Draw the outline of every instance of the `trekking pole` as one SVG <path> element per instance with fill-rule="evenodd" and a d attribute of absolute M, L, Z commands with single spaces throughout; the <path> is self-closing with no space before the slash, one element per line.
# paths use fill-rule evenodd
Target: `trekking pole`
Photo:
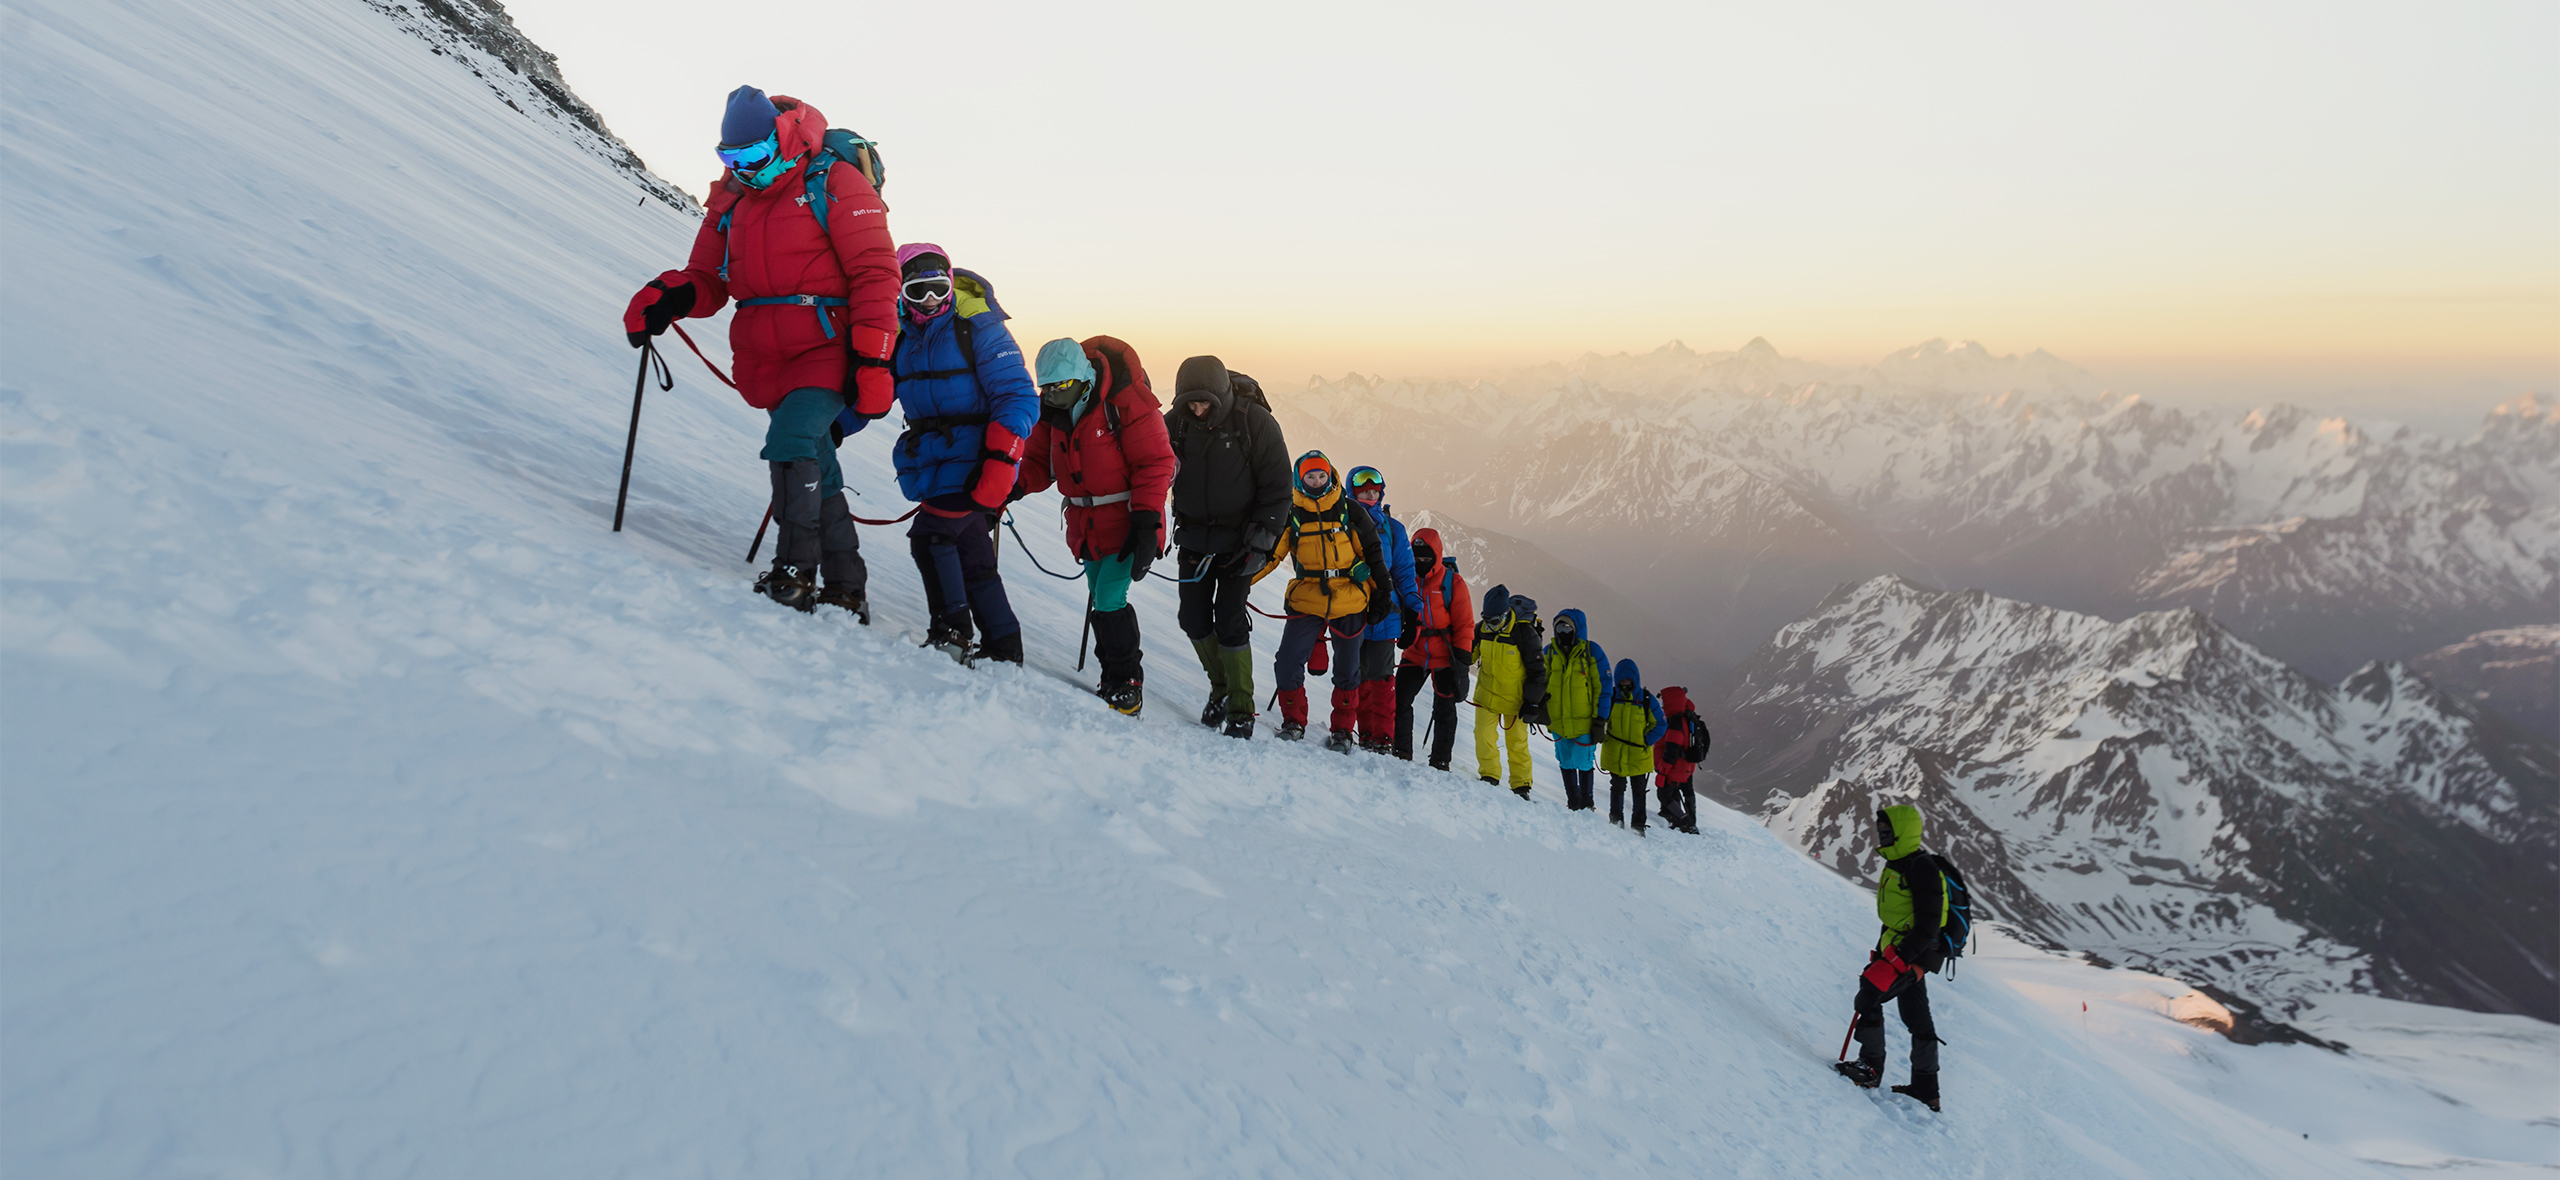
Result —
<path fill-rule="evenodd" d="M 1854 1032 L 1857 1021 L 1857 1015 L 1853 1009 L 1853 1016 L 1848 1029 L 1845 1033 L 1838 1060 L 1847 1061 L 1847 1050 Z"/>
<path fill-rule="evenodd" d="M 1076 669 L 1080 672 L 1085 668 L 1087 647 L 1091 634 L 1093 618 L 1093 588 L 1088 580 L 1088 604 L 1080 634 L 1078 658 Z"/>
<path fill-rule="evenodd" d="M 756 531 L 749 551 L 744 560 L 751 565 L 754 561 L 757 553 L 760 549 L 762 539 L 771 523 L 773 508 L 769 501 L 762 520 Z"/>
<path fill-rule="evenodd" d="M 622 531 L 643 397 L 651 361 L 655 360 L 658 367 L 662 391 L 672 389 L 672 377 L 662 357 L 657 354 L 653 343 L 644 340 L 635 387 L 632 410 L 621 474 L 612 531 Z"/>

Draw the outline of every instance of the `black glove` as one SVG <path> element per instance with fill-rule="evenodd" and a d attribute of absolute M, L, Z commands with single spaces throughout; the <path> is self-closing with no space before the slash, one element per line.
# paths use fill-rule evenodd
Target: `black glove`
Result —
<path fill-rule="evenodd" d="M 1129 531 L 1119 554 L 1126 556 L 1143 556 L 1150 561 L 1161 552 L 1157 539 L 1161 525 L 1161 513 L 1144 509 L 1133 509 L 1128 514 Z"/>
<path fill-rule="evenodd" d="M 1403 610 L 1401 614 L 1401 636 L 1408 644 L 1418 642 L 1421 638 L 1423 620 L 1419 614 L 1410 610 Z"/>
<path fill-rule="evenodd" d="M 1551 726 L 1543 692 L 1525 697 L 1520 715 L 1525 723 L 1541 726 Z"/>
<path fill-rule="evenodd" d="M 1473 656 L 1472 649 L 1453 647 L 1451 656 L 1453 665 L 1462 670 L 1471 667 Z"/>
<path fill-rule="evenodd" d="M 1267 530 L 1257 526 L 1247 531 L 1243 545 L 1244 551 L 1252 557 L 1255 568 L 1271 553 L 1277 543 L 1277 535 Z"/>
<path fill-rule="evenodd" d="M 626 310 L 625 322 L 627 338 L 633 348 L 643 347 L 650 338 L 663 334 L 669 325 L 688 314 L 695 304 L 696 292 L 691 282 L 668 288 L 662 280 L 652 280 L 636 294 Z"/>

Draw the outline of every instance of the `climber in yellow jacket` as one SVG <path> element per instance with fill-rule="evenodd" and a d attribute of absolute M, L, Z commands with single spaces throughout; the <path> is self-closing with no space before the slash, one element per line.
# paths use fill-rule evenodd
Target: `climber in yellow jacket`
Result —
<path fill-rule="evenodd" d="M 1532 777 L 1527 730 L 1532 721 L 1543 722 L 1548 677 L 1537 623 L 1539 611 L 1533 599 L 1509 594 L 1506 586 L 1497 585 L 1487 592 L 1478 620 L 1473 655 L 1478 677 L 1472 701 L 1476 711 L 1475 740 L 1477 766 L 1483 783 L 1499 785 L 1504 781 L 1502 754 L 1506 746 L 1510 757 L 1509 786 L 1522 799 L 1530 797 Z"/>
<path fill-rule="evenodd" d="M 1389 569 L 1374 520 L 1363 505 L 1346 496 L 1331 462 L 1321 451 L 1309 451 L 1297 460 L 1290 514 L 1269 560 L 1255 576 L 1256 583 L 1287 561 L 1293 573 L 1284 599 L 1288 613 L 1274 669 L 1282 720 L 1277 736 L 1286 741 L 1304 737 L 1309 709 L 1304 683 L 1308 661 L 1318 641 L 1332 642 L 1332 708 L 1327 748 L 1347 753 L 1355 746 L 1361 664 L 1361 643 L 1367 630 L 1395 610 Z"/>

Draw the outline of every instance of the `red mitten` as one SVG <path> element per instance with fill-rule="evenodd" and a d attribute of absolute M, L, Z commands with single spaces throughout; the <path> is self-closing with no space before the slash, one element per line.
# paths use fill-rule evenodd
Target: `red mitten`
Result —
<path fill-rule="evenodd" d="M 1019 461 L 1027 448 L 1027 440 L 995 422 L 986 427 L 981 469 L 971 489 L 972 500 L 984 509 L 997 510 L 1005 505 L 1016 482 Z"/>
<path fill-rule="evenodd" d="M 1892 947 L 1888 946 L 1874 959 L 1862 974 L 1862 978 L 1879 992 L 1889 991 L 1898 978 L 1909 969 Z"/>
<path fill-rule="evenodd" d="M 866 420 L 875 420 L 885 417 L 895 405 L 895 386 L 891 370 L 885 366 L 857 364 L 853 377 L 853 395 L 850 407 L 857 417 Z"/>
<path fill-rule="evenodd" d="M 663 333 L 668 325 L 691 312 L 696 300 L 696 291 L 690 282 L 684 280 L 682 273 L 670 271 L 653 280 L 637 292 L 627 306 L 624 321 L 627 337 L 634 348 L 641 347 L 650 338 Z"/>

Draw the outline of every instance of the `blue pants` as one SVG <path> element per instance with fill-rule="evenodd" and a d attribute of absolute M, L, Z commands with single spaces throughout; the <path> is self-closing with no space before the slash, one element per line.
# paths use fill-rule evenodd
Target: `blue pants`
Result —
<path fill-rule="evenodd" d="M 964 608 L 972 611 L 979 635 L 992 640 L 1016 634 L 1021 630 L 997 570 L 996 551 L 987 513 L 974 507 L 964 493 L 932 498 L 916 514 L 910 528 L 910 544 L 925 584 L 930 612 L 937 618 Z M 966 508 L 957 515 L 936 514 L 934 507 L 952 511 Z"/>
<path fill-rule="evenodd" d="M 1553 739 L 1554 750 L 1560 769 L 1578 771 L 1589 771 L 1595 769 L 1599 744 L 1586 742 L 1583 737 L 1565 737 L 1559 736 Z"/>

